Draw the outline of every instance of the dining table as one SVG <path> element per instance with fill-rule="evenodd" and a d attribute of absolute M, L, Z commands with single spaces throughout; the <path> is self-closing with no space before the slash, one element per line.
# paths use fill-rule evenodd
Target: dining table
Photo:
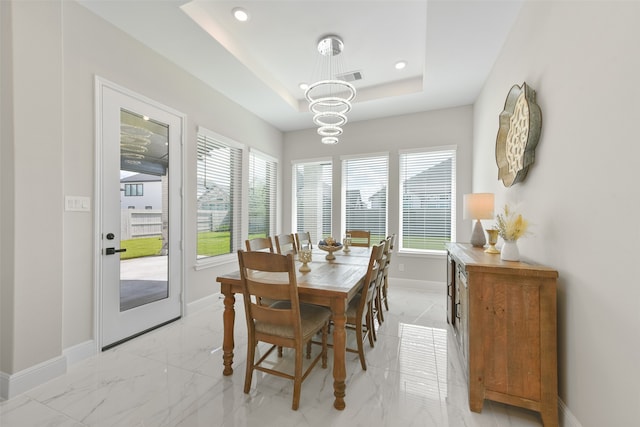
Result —
<path fill-rule="evenodd" d="M 329 260 L 325 259 L 328 253 L 318 248 L 312 249 L 312 261 L 307 264 L 311 271 L 300 272 L 299 267 L 303 264 L 296 260 L 297 282 L 300 302 L 315 304 L 327 307 L 332 311 L 333 329 L 333 351 L 334 407 L 342 411 L 346 406 L 345 398 L 346 392 L 346 309 L 350 300 L 356 295 L 362 286 L 367 271 L 371 248 L 362 247 L 351 247 L 345 252 L 344 248 L 334 253 L 335 259 Z M 223 323 L 224 327 L 223 348 L 223 375 L 229 376 L 233 374 L 235 308 L 235 293 L 243 295 L 239 270 L 218 276 L 216 280 L 224 297 Z"/>

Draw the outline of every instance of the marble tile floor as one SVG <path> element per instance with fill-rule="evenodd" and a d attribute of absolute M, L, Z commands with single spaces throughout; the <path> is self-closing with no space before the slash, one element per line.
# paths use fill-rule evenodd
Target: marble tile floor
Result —
<path fill-rule="evenodd" d="M 374 348 L 367 347 L 367 371 L 362 370 L 356 353 L 347 353 L 347 408 L 341 412 L 333 408 L 332 354 L 330 349 L 328 369 L 317 366 L 303 383 L 299 411 L 291 411 L 292 381 L 256 372 L 250 394 L 243 393 L 246 346 L 246 328 L 241 298 L 237 298 L 234 373 L 230 378 L 222 376 L 222 299 L 203 310 L 70 367 L 66 374 L 10 400 L 0 403 L 0 427 L 55 426 L 71 427 L 90 426 L 160 427 L 239 426 L 387 426 L 523 427 L 542 425 L 538 413 L 485 400 L 482 413 L 471 413 L 467 403 L 467 388 L 451 333 L 446 323 L 444 292 L 394 287 L 390 294 L 390 311 L 385 313 L 385 322 L 378 328 L 378 340 Z M 284 358 L 273 362 L 282 366 L 291 361 L 289 353 Z"/>

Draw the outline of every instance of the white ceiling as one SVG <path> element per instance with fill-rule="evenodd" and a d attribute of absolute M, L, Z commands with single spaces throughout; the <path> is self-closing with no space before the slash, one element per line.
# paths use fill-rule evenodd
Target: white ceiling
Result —
<path fill-rule="evenodd" d="M 475 101 L 524 0 L 342 0 L 338 1 L 298 0 L 164 0 L 160 1 L 140 0 L 78 0 L 81 4 L 180 66 L 190 73 L 282 131 L 312 128 L 313 124 L 303 92 L 297 85 L 314 77 L 320 56 L 316 49 L 318 39 L 325 34 L 337 34 L 343 39 L 345 47 L 341 59 L 345 65 L 344 71 L 360 71 L 364 79 L 353 82 L 358 93 L 349 117 L 350 122 L 470 104 Z M 249 21 L 242 23 L 233 18 L 231 10 L 242 6 L 250 15 Z M 394 70 L 394 62 L 406 60 L 409 65 L 402 71 Z"/>

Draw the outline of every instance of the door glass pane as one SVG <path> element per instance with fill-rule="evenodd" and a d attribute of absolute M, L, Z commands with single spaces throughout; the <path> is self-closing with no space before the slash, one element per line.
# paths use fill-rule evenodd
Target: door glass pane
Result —
<path fill-rule="evenodd" d="M 169 284 L 168 279 L 168 198 L 169 130 L 168 125 L 138 114 L 122 109 L 121 115 L 120 162 L 121 239 L 119 248 L 127 250 L 120 253 L 120 311 L 124 311 L 168 297 Z"/>

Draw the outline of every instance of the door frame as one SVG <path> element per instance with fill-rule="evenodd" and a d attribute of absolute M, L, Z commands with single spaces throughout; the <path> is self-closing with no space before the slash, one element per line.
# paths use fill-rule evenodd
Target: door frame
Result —
<path fill-rule="evenodd" d="M 179 139 L 179 158 L 180 172 L 178 177 L 179 185 L 172 191 L 180 197 L 180 217 L 177 224 L 171 223 L 170 228 L 176 226 L 179 230 L 180 240 L 178 244 L 181 250 L 178 259 L 179 270 L 177 274 L 180 279 L 180 315 L 183 316 L 185 312 L 185 253 L 184 249 L 185 221 L 185 207 L 183 190 L 185 179 L 185 157 L 184 152 L 186 136 L 186 115 L 163 104 L 96 75 L 94 85 L 95 119 L 94 170 L 94 224 L 93 228 L 94 244 L 94 339 L 96 353 L 102 352 L 103 344 L 103 299 L 102 295 L 103 287 L 102 249 L 103 243 L 101 226 L 103 222 L 103 196 L 102 192 L 103 180 L 102 154 L 103 150 L 103 92 L 105 88 L 119 92 L 126 96 L 136 99 L 180 118 L 182 129 Z"/>

